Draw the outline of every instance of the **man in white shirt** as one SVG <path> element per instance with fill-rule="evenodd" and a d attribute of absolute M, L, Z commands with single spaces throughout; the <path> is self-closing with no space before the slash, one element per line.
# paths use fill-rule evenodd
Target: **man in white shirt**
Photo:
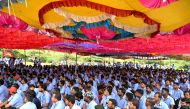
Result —
<path fill-rule="evenodd" d="M 65 105 L 61 98 L 61 94 L 58 92 L 54 92 L 51 99 L 53 104 L 51 107 L 51 109 L 64 109 L 65 107 Z"/>
<path fill-rule="evenodd" d="M 144 91 L 141 89 L 137 89 L 135 92 L 135 96 L 139 98 L 139 108 L 137 109 L 146 109 L 146 104 L 145 106 L 146 101 L 146 98 L 143 94 Z"/>
<path fill-rule="evenodd" d="M 176 83 L 176 81 L 173 85 L 172 95 L 171 96 L 176 100 L 180 98 L 181 98 L 185 97 L 182 95 L 184 95 L 182 90 L 180 89 L 179 88 L 179 83 Z"/>
<path fill-rule="evenodd" d="M 75 97 L 72 95 L 66 95 L 65 100 L 65 104 L 68 105 L 64 108 L 67 109 L 82 109 L 80 107 L 75 104 Z"/>
<path fill-rule="evenodd" d="M 146 87 L 146 93 L 145 94 L 146 98 L 154 98 L 154 94 L 155 94 L 152 90 L 152 86 L 148 85 Z"/>
<path fill-rule="evenodd" d="M 121 108 L 117 106 L 117 101 L 114 99 L 109 99 L 109 100 L 107 104 L 108 109 L 121 109 Z"/>
<path fill-rule="evenodd" d="M 54 88 L 54 86 L 52 82 L 52 79 L 50 77 L 47 81 L 47 91 L 51 92 Z"/>
<path fill-rule="evenodd" d="M 116 97 L 117 105 L 117 106 L 122 109 L 126 106 L 124 105 L 127 104 L 127 102 L 124 95 L 125 95 L 125 89 L 123 88 L 119 88 L 118 91 L 118 93 Z"/>
<path fill-rule="evenodd" d="M 20 107 L 20 109 L 37 109 L 36 105 L 32 102 L 33 100 L 33 96 L 29 94 L 26 94 L 25 97 L 25 104 Z"/>
<path fill-rule="evenodd" d="M 86 109 L 95 109 L 95 106 L 98 104 L 94 101 L 94 97 L 92 92 L 86 92 L 84 95 L 84 100 L 86 103 Z"/>
<path fill-rule="evenodd" d="M 50 103 L 51 97 L 50 93 L 46 91 L 47 86 L 45 85 L 47 84 L 40 84 L 39 87 L 39 91 L 41 92 L 38 93 L 37 98 L 41 101 L 41 105 L 42 109 L 47 109 Z"/>
<path fill-rule="evenodd" d="M 162 96 L 161 93 L 157 92 L 156 92 L 154 96 L 155 103 L 154 108 L 163 109 L 169 109 L 166 103 L 161 100 Z"/>
<path fill-rule="evenodd" d="M 165 88 L 163 88 L 162 91 L 162 97 L 163 95 L 162 99 L 168 106 L 169 109 L 173 109 L 173 108 L 175 104 L 174 100 L 169 94 L 169 89 Z"/>
<path fill-rule="evenodd" d="M 19 91 L 20 90 L 23 92 L 27 91 L 28 89 L 27 79 L 25 78 L 24 77 L 21 81 L 21 83 L 19 87 Z"/>
<path fill-rule="evenodd" d="M 21 95 L 17 93 L 17 88 L 14 86 L 12 86 L 9 90 L 9 91 L 11 95 L 9 99 L 2 104 L 1 103 L 0 108 L 4 106 L 6 108 L 11 108 L 9 107 L 18 108 L 23 104 L 23 99 Z"/>
<path fill-rule="evenodd" d="M 108 99 L 112 99 L 111 95 L 112 89 L 112 88 L 113 87 L 109 86 L 105 89 L 104 94 L 102 98 L 101 104 L 105 107 L 107 107 L 107 102 L 110 100 Z"/>
<path fill-rule="evenodd" d="M 4 84 L 4 80 L 2 79 L 0 79 L 0 105 L 5 101 L 8 96 L 9 92 L 8 94 L 8 89 L 7 88 Z"/>

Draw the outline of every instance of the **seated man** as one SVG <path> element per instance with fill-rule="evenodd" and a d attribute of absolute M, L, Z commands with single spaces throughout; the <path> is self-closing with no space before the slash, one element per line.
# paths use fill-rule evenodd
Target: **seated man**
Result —
<path fill-rule="evenodd" d="M 10 97 L 10 98 L 1 105 L 0 104 L 0 108 L 5 107 L 5 109 L 10 108 L 19 108 L 23 103 L 23 99 L 21 95 L 17 93 L 17 88 L 14 86 L 12 86 L 9 90 L 11 96 Z"/>
<path fill-rule="evenodd" d="M 33 101 L 33 97 L 34 96 L 30 95 L 30 93 L 27 93 L 25 96 L 25 104 L 20 107 L 20 109 L 37 109 L 36 105 L 31 101 Z"/>
<path fill-rule="evenodd" d="M 117 101 L 114 99 L 109 99 L 108 103 L 107 104 L 108 109 L 122 109 L 117 106 Z"/>
<path fill-rule="evenodd" d="M 51 107 L 51 109 L 64 109 L 65 108 L 65 104 L 64 103 L 61 99 L 61 95 L 60 92 L 54 92 L 51 99 L 53 104 Z"/>

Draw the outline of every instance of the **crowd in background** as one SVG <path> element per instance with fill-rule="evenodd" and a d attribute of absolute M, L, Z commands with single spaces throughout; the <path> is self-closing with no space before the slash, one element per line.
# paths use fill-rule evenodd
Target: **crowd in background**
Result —
<path fill-rule="evenodd" d="M 151 67 L 147 68 L 133 67 L 130 63 L 123 67 L 117 66 L 113 67 L 99 66 L 82 66 L 84 65 L 72 66 L 63 65 L 57 66 L 43 66 L 35 64 L 32 66 L 27 66 L 22 64 L 19 64 L 11 66 L 6 65 L 0 66 L 1 73 L 0 80 L 0 109 L 13 109 L 17 108 L 24 109 L 190 109 L 190 74 L 187 72 L 182 70 L 166 69 L 160 69 Z"/>

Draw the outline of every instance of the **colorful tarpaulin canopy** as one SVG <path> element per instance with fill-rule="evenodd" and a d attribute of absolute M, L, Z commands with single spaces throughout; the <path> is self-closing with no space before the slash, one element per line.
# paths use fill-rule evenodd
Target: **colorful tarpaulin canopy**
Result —
<path fill-rule="evenodd" d="M 42 48 L 65 52 L 66 51 L 77 52 L 100 53 L 118 53 L 116 52 L 142 53 L 177 54 L 190 53 L 189 33 L 190 15 L 188 11 L 190 2 L 189 0 L 163 0 L 148 2 L 148 0 L 75 0 L 15 0 L 11 0 L 8 2 L 0 1 L 0 7 L 2 7 L 0 15 L 0 23 L 1 27 L 0 34 L 0 47 L 3 48 L 23 49 Z M 40 30 L 42 29 L 46 29 L 46 31 Z M 57 36 L 56 38 L 52 36 Z"/>

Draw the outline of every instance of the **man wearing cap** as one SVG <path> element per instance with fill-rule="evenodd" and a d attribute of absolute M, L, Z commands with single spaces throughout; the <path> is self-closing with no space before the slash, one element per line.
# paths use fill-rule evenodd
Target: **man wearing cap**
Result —
<path fill-rule="evenodd" d="M 95 106 L 98 104 L 94 101 L 94 97 L 92 92 L 86 92 L 84 95 L 84 100 L 87 104 L 86 105 L 86 109 L 95 109 Z"/>
<path fill-rule="evenodd" d="M 1 105 L 0 104 L 0 108 L 2 107 L 9 108 L 11 107 L 16 108 L 20 108 L 18 107 L 22 106 L 23 102 L 23 99 L 21 95 L 17 93 L 17 88 L 13 86 L 9 89 L 9 91 L 11 96 L 10 97 L 10 98 Z"/>

